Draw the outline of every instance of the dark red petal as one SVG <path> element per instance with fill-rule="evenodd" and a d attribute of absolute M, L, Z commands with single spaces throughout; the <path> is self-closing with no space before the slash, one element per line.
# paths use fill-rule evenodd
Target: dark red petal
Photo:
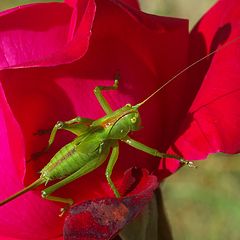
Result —
<path fill-rule="evenodd" d="M 95 2 L 92 0 L 84 0 L 86 1 L 81 1 L 72 8 L 68 5 L 64 3 L 43 3 L 27 5 L 6 11 L 0 14 L 0 39 L 1 43 L 0 50 L 0 69 L 7 68 L 33 66 L 49 66 L 72 62 L 83 56 L 87 50 L 91 31 L 92 24 L 95 13 Z"/>
<path fill-rule="evenodd" d="M 134 195 L 132 192 L 129 196 L 118 199 L 114 198 L 106 198 L 91 200 L 77 204 L 71 208 L 70 212 L 65 221 L 64 230 L 64 239 L 67 240 L 79 239 L 84 240 L 95 240 L 93 239 L 104 240 L 109 239 L 115 235 L 129 222 L 138 214 L 142 211 L 143 207 L 151 200 L 153 191 L 158 185 L 157 178 L 148 174 L 146 171 L 141 172 L 142 176 L 141 177 L 140 182 L 135 183 L 131 181 L 136 177 L 136 174 L 131 175 L 138 170 L 131 169 L 133 171 L 128 171 L 125 175 L 124 182 L 131 182 L 136 185 L 138 191 L 134 190 Z M 139 181 L 137 178 L 135 181 Z M 123 186 L 124 189 L 127 186 Z"/>
<path fill-rule="evenodd" d="M 181 130 L 180 135 L 172 149 L 181 152 L 187 159 L 199 159 L 204 158 L 210 153 L 219 152 L 232 153 L 236 153 L 240 151 L 240 139 L 239 141 L 240 131 L 240 73 L 239 63 L 240 55 L 240 39 L 217 52 L 207 61 L 195 67 L 191 70 L 191 79 L 196 86 L 200 86 L 198 92 L 192 92 L 191 88 L 189 94 L 195 94 L 195 98 L 191 106 L 186 119 L 181 125 Z M 227 44 L 240 36 L 239 20 L 240 18 L 240 4 L 238 0 L 229 1 L 225 0 L 218 2 L 201 20 L 193 31 L 191 36 L 192 46 L 191 51 L 193 61 L 220 47 L 224 44 Z"/>

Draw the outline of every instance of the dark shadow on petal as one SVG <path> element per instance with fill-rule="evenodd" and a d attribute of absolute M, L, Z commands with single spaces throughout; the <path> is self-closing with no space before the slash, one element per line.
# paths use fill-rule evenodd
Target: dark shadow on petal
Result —
<path fill-rule="evenodd" d="M 134 190 L 141 180 L 143 176 L 143 174 L 140 168 L 134 167 L 125 172 L 122 184 L 119 189 L 119 191 L 122 196 L 126 196 L 127 195 L 132 191 Z"/>
<path fill-rule="evenodd" d="M 216 50 L 219 46 L 220 45 L 221 45 L 225 44 L 231 33 L 232 29 L 231 25 L 232 24 L 228 23 L 219 28 L 215 34 L 211 44 L 210 52 L 212 52 Z M 211 59 L 213 56 L 212 54 L 212 56 Z"/>

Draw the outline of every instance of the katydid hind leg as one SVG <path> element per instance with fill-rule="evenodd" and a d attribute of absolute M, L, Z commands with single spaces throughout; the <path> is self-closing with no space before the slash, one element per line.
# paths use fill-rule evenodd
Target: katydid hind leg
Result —
<path fill-rule="evenodd" d="M 112 113 L 113 111 L 110 106 L 106 99 L 105 98 L 102 94 L 101 91 L 104 90 L 106 91 L 111 90 L 117 90 L 119 81 L 119 75 L 116 75 L 114 83 L 112 86 L 98 86 L 94 89 L 94 93 L 98 101 L 106 114 Z"/>
<path fill-rule="evenodd" d="M 119 192 L 118 191 L 111 178 L 112 171 L 116 162 L 118 158 L 119 152 L 119 146 L 117 142 L 116 145 L 113 146 L 111 155 L 109 159 L 107 167 L 105 173 L 106 178 L 108 182 L 108 183 L 113 191 L 116 197 L 119 198 L 120 196 Z"/>
<path fill-rule="evenodd" d="M 70 183 L 84 175 L 85 175 L 91 172 L 97 168 L 105 161 L 107 157 L 109 152 L 109 148 L 108 147 L 104 149 L 103 149 L 101 153 L 98 158 L 95 159 L 88 162 L 77 171 L 69 176 L 63 179 L 42 191 L 42 197 L 51 201 L 62 202 L 60 203 L 65 203 L 68 205 L 61 209 L 61 215 L 67 210 L 69 206 L 73 204 L 73 200 L 69 198 L 62 198 L 50 195 L 53 193 L 53 192 L 69 183 Z"/>
<path fill-rule="evenodd" d="M 148 146 L 137 141 L 133 139 L 128 136 L 121 140 L 123 141 L 129 145 L 137 149 L 147 153 L 153 156 L 163 158 L 172 158 L 177 160 L 181 163 L 186 165 L 191 168 L 195 168 L 198 167 L 194 165 L 192 161 L 185 160 L 185 159 L 179 156 L 171 154 L 163 153 L 160 152 L 156 149 L 149 147 Z"/>
<path fill-rule="evenodd" d="M 67 204 L 62 208 L 61 207 L 60 212 L 59 216 L 61 216 L 65 213 L 64 212 L 68 210 L 68 208 L 75 202 L 70 198 L 66 198 L 58 197 L 50 195 L 44 195 L 44 189 L 42 192 L 42 196 L 43 198 L 48 200 L 51 201 L 59 202 Z"/>
<path fill-rule="evenodd" d="M 31 184 L 27 186 L 21 190 L 17 192 L 9 197 L 2 201 L 0 201 L 0 206 L 4 205 L 9 202 L 20 196 L 25 193 L 29 191 L 34 189 L 39 186 L 45 182 L 45 180 L 41 178 L 38 179 Z"/>

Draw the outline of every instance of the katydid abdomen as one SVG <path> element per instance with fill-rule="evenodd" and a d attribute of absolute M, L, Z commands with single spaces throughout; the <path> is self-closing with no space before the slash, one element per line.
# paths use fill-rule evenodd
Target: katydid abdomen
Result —
<path fill-rule="evenodd" d="M 90 145 L 88 148 L 89 151 L 78 151 L 81 146 L 81 142 L 78 146 L 73 142 L 71 142 L 66 145 L 62 148 L 55 154 L 51 160 L 41 171 L 41 177 L 45 179 L 46 179 L 46 181 L 58 179 L 61 179 L 65 177 L 70 175 L 78 170 L 82 167 L 88 162 L 96 160 L 101 152 L 101 147 L 99 146 L 103 145 L 103 141 L 98 141 L 96 145 Z"/>

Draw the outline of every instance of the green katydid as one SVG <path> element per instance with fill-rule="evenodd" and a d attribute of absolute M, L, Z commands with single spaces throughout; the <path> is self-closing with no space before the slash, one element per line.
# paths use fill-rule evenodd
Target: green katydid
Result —
<path fill-rule="evenodd" d="M 180 157 L 174 155 L 162 153 L 130 138 L 128 135 L 129 132 L 138 130 L 140 126 L 140 117 L 138 109 L 144 102 L 141 103 L 134 106 L 127 104 L 123 107 L 115 111 L 112 110 L 101 92 L 103 90 L 116 90 L 118 86 L 118 80 L 115 81 L 113 86 L 100 86 L 95 88 L 94 92 L 98 100 L 106 115 L 100 119 L 94 120 L 86 118 L 77 117 L 69 121 L 63 122 L 57 122 L 50 135 L 49 142 L 47 149 L 52 145 L 56 134 L 59 129 L 63 129 L 69 131 L 77 136 L 74 140 L 63 147 L 57 152 L 46 166 L 40 171 L 41 175 L 37 180 L 25 188 L 0 203 L 0 206 L 14 199 L 24 193 L 37 187 L 42 184 L 46 184 L 50 181 L 59 179 L 60 181 L 47 188 L 42 191 L 42 197 L 49 200 L 68 204 L 68 206 L 73 204 L 73 200 L 57 197 L 51 195 L 54 191 L 82 176 L 94 170 L 102 164 L 107 158 L 111 150 L 112 150 L 106 170 L 105 175 L 108 182 L 116 197 L 121 197 L 117 189 L 111 179 L 111 174 L 118 157 L 119 149 L 118 141 L 120 140 L 133 147 L 155 156 L 162 158 L 175 158 L 191 167 L 194 166 L 192 162 L 187 161 Z M 64 212 L 66 207 L 61 210 Z"/>
<path fill-rule="evenodd" d="M 57 202 L 66 203 L 65 207 L 61 209 L 62 215 L 67 208 L 73 204 L 73 199 L 57 197 L 51 195 L 53 192 L 78 178 L 91 172 L 103 164 L 108 157 L 109 153 L 111 152 L 105 174 L 108 183 L 117 198 L 121 197 L 111 178 L 111 175 L 115 164 L 118 158 L 119 150 L 119 140 L 133 147 L 156 157 L 163 158 L 173 158 L 190 167 L 196 167 L 193 163 L 179 156 L 160 152 L 133 139 L 128 136 L 130 132 L 139 130 L 140 126 L 140 115 L 137 109 L 167 85 L 190 68 L 231 43 L 237 39 L 234 40 L 214 51 L 185 68 L 159 88 L 143 101 L 133 106 L 128 104 L 114 112 L 100 91 L 117 90 L 118 86 L 118 80 L 116 79 L 113 86 L 99 86 L 94 89 L 95 95 L 106 115 L 100 119 L 94 120 L 86 118 L 78 117 L 68 121 L 62 122 L 57 122 L 51 132 L 48 144 L 47 149 L 51 146 L 54 141 L 57 131 L 61 129 L 68 131 L 76 135 L 75 139 L 61 148 L 52 158 L 46 166 L 40 171 L 41 175 L 36 181 L 15 194 L 0 202 L 1 206 L 30 190 L 34 189 L 42 184 L 46 184 L 55 179 L 60 181 L 42 190 L 42 198 Z"/>

